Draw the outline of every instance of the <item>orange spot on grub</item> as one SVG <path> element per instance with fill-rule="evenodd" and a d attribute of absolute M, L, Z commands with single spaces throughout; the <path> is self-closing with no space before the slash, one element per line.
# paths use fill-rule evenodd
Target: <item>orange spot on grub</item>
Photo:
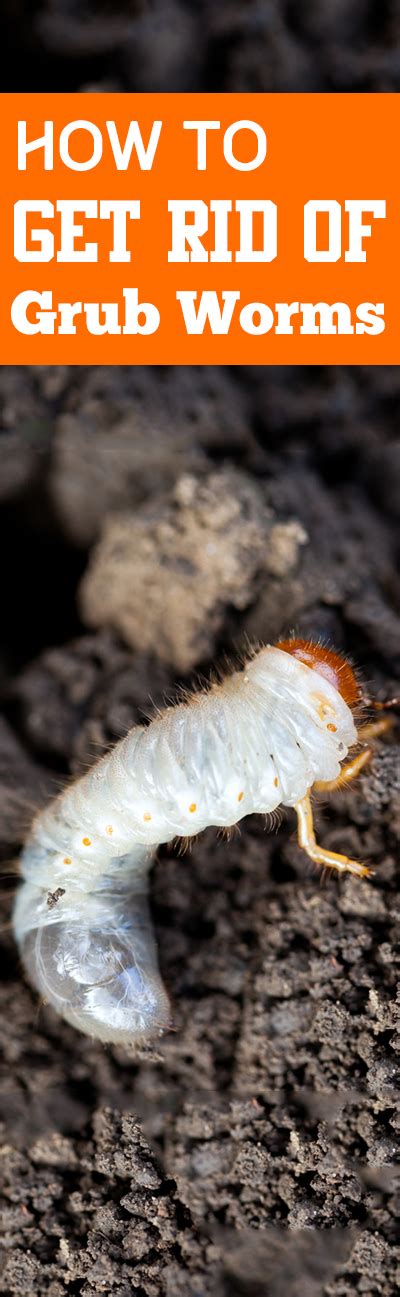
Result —
<path fill-rule="evenodd" d="M 146 812 L 143 816 L 144 821 L 151 821 L 151 817 L 152 818 L 150 813 Z"/>
<path fill-rule="evenodd" d="M 311 696 L 313 700 L 315 700 L 317 705 L 316 710 L 318 715 L 321 720 L 324 720 L 326 715 L 335 711 L 331 703 L 326 698 L 324 695 L 314 692 Z"/>
<path fill-rule="evenodd" d="M 276 647 L 291 654 L 316 671 L 333 685 L 341 695 L 350 708 L 356 705 L 360 698 L 360 692 L 355 675 L 350 664 L 343 655 L 321 644 L 317 644 L 312 641 L 294 638 L 286 640 L 279 641 Z"/>
<path fill-rule="evenodd" d="M 106 833 L 111 836 L 113 833 L 113 826 L 109 825 L 107 825 L 106 828 Z"/>
<path fill-rule="evenodd" d="M 244 796 L 244 792 L 242 790 L 238 795 L 237 799 L 239 803 L 243 798 Z"/>
<path fill-rule="evenodd" d="M 332 723 L 330 723 L 327 725 L 327 729 L 332 732 L 336 732 L 337 730 L 337 726 Z"/>
<path fill-rule="evenodd" d="M 274 779 L 274 786 L 277 787 L 278 787 L 279 781 L 277 775 Z"/>
<path fill-rule="evenodd" d="M 84 837 L 82 840 L 82 844 L 87 847 L 91 845 L 91 841 L 89 837 Z"/>
<path fill-rule="evenodd" d="M 73 862 L 72 861 L 70 857 L 66 857 L 62 860 L 65 865 L 69 865 Z"/>
<path fill-rule="evenodd" d="M 190 814 L 196 812 L 197 808 L 197 804 L 196 803 L 192 803 L 189 807 Z"/>

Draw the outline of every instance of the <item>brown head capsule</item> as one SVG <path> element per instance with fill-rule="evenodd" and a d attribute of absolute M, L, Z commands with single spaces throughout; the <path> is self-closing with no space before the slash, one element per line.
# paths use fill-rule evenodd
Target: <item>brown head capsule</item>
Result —
<path fill-rule="evenodd" d="M 345 656 L 320 643 L 300 638 L 291 638 L 277 642 L 276 647 L 290 654 L 317 672 L 329 682 L 340 694 L 350 708 L 354 708 L 361 699 L 361 692 L 353 670 Z"/>

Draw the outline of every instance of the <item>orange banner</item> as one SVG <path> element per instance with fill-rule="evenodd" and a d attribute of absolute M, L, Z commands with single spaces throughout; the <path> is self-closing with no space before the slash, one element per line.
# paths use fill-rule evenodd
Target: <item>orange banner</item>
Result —
<path fill-rule="evenodd" d="M 393 150 L 400 126 L 399 95 L 259 94 L 2 94 L 0 356 L 2 364 L 400 364 L 400 337 L 397 281 L 400 181 Z"/>

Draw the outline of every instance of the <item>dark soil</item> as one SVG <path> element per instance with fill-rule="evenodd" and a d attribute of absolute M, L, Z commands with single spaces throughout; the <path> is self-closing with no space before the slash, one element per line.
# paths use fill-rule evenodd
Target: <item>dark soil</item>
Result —
<path fill-rule="evenodd" d="M 0 73 L 3 90 L 42 91 L 78 90 L 84 87 L 131 91 L 356 91 L 397 91 L 400 86 L 399 35 L 400 16 L 398 0 L 309 0 L 303 4 L 290 0 L 172 0 L 3 0 L 0 21 Z"/>
<path fill-rule="evenodd" d="M 268 834 L 259 816 L 246 820 L 228 844 L 210 830 L 181 859 L 172 848 L 161 852 L 152 877 L 152 899 L 163 973 L 173 1002 L 175 1031 L 141 1057 L 82 1038 L 39 1002 L 24 980 L 7 922 L 15 883 L 12 866 L 34 807 L 175 688 L 242 647 L 245 637 L 272 639 L 294 626 L 302 634 L 325 635 L 357 661 L 367 689 L 382 697 L 399 688 L 400 657 L 398 502 L 400 465 L 398 426 L 400 370 L 35 370 L 1 370 L 2 461 L 3 715 L 0 732 L 0 829 L 4 876 L 1 1012 L 5 1270 L 0 1292 L 126 1296 L 133 1291 L 152 1297 L 251 1297 L 257 1293 L 335 1297 L 393 1293 L 396 1286 L 396 1131 L 399 1125 L 396 1067 L 396 869 L 400 828 L 400 752 L 395 732 L 377 748 L 373 766 L 353 789 L 329 799 L 318 814 L 322 841 L 374 864 L 373 881 L 320 879 L 295 846 L 293 817 Z M 162 554 L 148 577 L 161 621 L 180 574 L 185 595 L 167 644 L 146 620 L 147 649 L 140 650 L 140 564 L 132 562 L 132 603 L 126 643 L 113 628 L 114 603 L 102 605 L 98 631 L 79 622 L 77 589 L 90 560 L 101 567 L 106 528 L 145 526 L 167 516 L 169 576 Z M 219 559 L 225 534 L 228 559 L 242 547 L 250 587 L 243 593 L 240 569 L 220 591 L 201 554 L 201 589 L 192 553 L 193 588 L 180 552 L 183 514 L 174 512 L 177 497 L 205 529 L 218 529 Z M 151 481 L 146 473 L 149 424 L 165 469 Z M 199 598 L 204 608 L 204 636 L 190 630 Z M 181 673 L 182 643 L 193 667 Z M 90 518 L 90 546 L 81 524 Z M 119 549 L 113 553 L 116 588 Z"/>
<path fill-rule="evenodd" d="M 246 638 L 271 640 L 290 629 L 327 638 L 358 662 L 366 688 L 382 698 L 400 689 L 399 520 L 400 499 L 400 369 L 106 370 L 0 370 L 0 515 L 2 622 L 0 653 L 0 850 L 3 867 L 0 1028 L 4 1269 L 0 1293 L 65 1297 L 259 1297 L 388 1297 L 397 1290 L 396 1135 L 399 1127 L 396 996 L 396 872 L 400 831 L 400 757 L 397 730 L 381 746 L 359 785 L 321 805 L 319 826 L 322 842 L 372 862 L 373 881 L 320 879 L 296 847 L 291 815 L 269 834 L 255 816 L 226 844 L 211 830 L 181 859 L 173 849 L 162 851 L 152 877 L 152 900 L 162 968 L 174 1008 L 175 1030 L 140 1058 L 79 1036 L 39 1002 L 24 980 L 9 927 L 17 854 L 35 807 L 174 690 L 242 649 Z M 1 90 L 394 91 L 400 83 L 399 0 L 225 0 L 4 0 L 0 16 Z M 147 529 L 160 560 L 151 571 L 128 566 Z M 218 550 L 218 574 L 195 553 L 194 535 L 204 525 Z M 104 576 L 114 562 L 113 598 L 103 602 Z M 222 509 L 219 525 L 209 502 L 214 495 Z M 188 533 L 191 543 L 190 571 L 184 549 Z M 142 593 L 151 579 L 152 608 Z M 116 560 L 122 536 L 124 565 Z"/>

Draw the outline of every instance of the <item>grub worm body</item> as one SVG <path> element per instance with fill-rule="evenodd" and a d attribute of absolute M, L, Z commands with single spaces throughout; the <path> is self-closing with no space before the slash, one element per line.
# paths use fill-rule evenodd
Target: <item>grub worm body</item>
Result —
<path fill-rule="evenodd" d="M 80 1030 L 107 1042 L 145 1041 L 170 1025 L 169 1000 L 160 978 L 147 898 L 148 876 L 157 846 L 179 836 L 191 836 L 210 825 L 228 826 L 252 812 L 266 814 L 281 805 L 297 809 L 300 843 L 314 861 L 359 875 L 369 872 L 359 863 L 319 848 L 314 837 L 309 791 L 318 782 L 334 783 L 344 777 L 340 765 L 358 738 L 353 715 L 359 692 L 351 667 L 340 655 L 305 641 L 291 640 L 258 651 L 242 670 L 155 718 L 148 727 L 137 726 L 88 772 L 53 801 L 35 820 L 21 857 L 22 882 L 15 903 L 14 928 L 23 963 L 33 984 L 64 1018 Z M 363 753 L 348 768 L 363 764 Z"/>

